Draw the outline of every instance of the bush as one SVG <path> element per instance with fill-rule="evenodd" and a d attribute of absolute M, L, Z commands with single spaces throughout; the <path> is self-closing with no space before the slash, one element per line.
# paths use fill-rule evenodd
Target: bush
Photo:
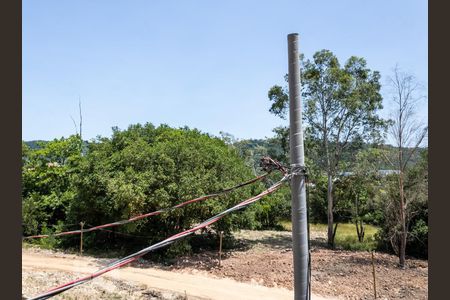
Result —
<path fill-rule="evenodd" d="M 239 156 L 238 150 L 219 139 L 188 128 L 173 129 L 165 125 L 155 127 L 150 123 L 143 125 L 132 125 L 126 130 L 113 129 L 112 138 L 98 138 L 88 143 L 81 154 L 81 140 L 76 136 L 45 143 L 38 149 L 23 148 L 23 231 L 27 235 L 67 230 L 66 224 L 77 224 L 81 221 L 85 221 L 86 227 L 108 223 L 129 218 L 140 214 L 174 206 L 180 202 L 227 188 L 254 177 L 253 166 L 247 166 L 244 159 Z M 232 206 L 262 191 L 281 176 L 273 174 L 266 182 L 259 182 L 219 197 L 191 204 L 182 208 L 144 219 L 105 231 L 90 232 L 83 235 L 85 251 L 125 253 L 141 249 L 191 227 Z M 284 192 L 272 194 L 245 209 L 226 216 L 209 228 L 213 233 L 223 230 L 227 238 L 233 230 L 241 228 L 253 229 L 275 228 L 280 219 L 290 215 L 290 204 L 289 189 L 284 188 Z M 191 237 L 155 252 L 154 257 L 171 257 L 195 251 L 201 245 L 194 245 L 196 240 Z M 44 247 L 79 248 L 79 235 L 42 239 Z M 211 236 L 207 235 L 204 242 L 206 246 Z"/>
<path fill-rule="evenodd" d="M 376 249 L 377 247 L 377 243 L 374 235 L 365 237 L 363 242 L 359 242 L 356 234 L 355 232 L 354 236 L 345 236 L 341 237 L 337 234 L 335 241 L 337 248 L 341 248 L 345 250 L 358 251 L 371 251 Z"/>
<path fill-rule="evenodd" d="M 22 198 L 23 234 L 28 235 L 42 233 L 42 225 L 47 224 L 50 228 L 66 218 L 66 210 L 70 202 L 74 200 L 76 192 L 72 183 L 73 176 L 78 172 L 78 165 L 81 160 L 81 145 L 79 136 L 72 136 L 66 139 L 63 138 L 42 144 L 40 148 L 32 150 L 23 143 L 22 160 Z"/>
<path fill-rule="evenodd" d="M 226 188 L 253 177 L 251 170 L 238 155 L 236 151 L 218 139 L 188 128 L 174 129 L 164 125 L 156 128 L 152 124 L 141 125 L 131 125 L 127 130 L 121 131 L 115 128 L 111 138 L 100 138 L 90 144 L 87 154 L 80 165 L 80 173 L 73 178 L 77 191 L 76 201 L 72 201 L 68 208 L 66 222 L 71 223 L 82 221 L 95 225 L 129 218 L 136 215 L 172 206 L 186 200 Z M 189 205 L 179 209 L 122 226 L 118 230 L 123 233 L 150 237 L 144 242 L 139 239 L 117 236 L 113 234 L 108 238 L 102 233 L 98 233 L 95 240 L 86 239 L 86 248 L 105 247 L 117 248 L 121 245 L 130 250 L 149 245 L 193 226 L 253 195 L 263 190 L 265 185 L 260 182 L 220 197 Z M 228 233 L 235 229 L 245 227 L 259 227 L 258 213 L 262 208 L 253 207 L 230 215 L 211 226 L 213 230 L 221 230 Z M 188 240 L 184 242 L 178 242 L 168 247 L 165 253 L 170 256 L 186 253 L 192 250 Z M 75 241 L 66 240 L 68 246 Z"/>
<path fill-rule="evenodd" d="M 278 191 L 268 197 L 261 199 L 259 204 L 255 206 L 253 210 L 256 211 L 255 218 L 257 222 L 255 227 L 248 229 L 268 229 L 283 230 L 282 226 L 279 224 L 282 220 L 290 218 L 291 210 L 291 202 L 290 191 L 288 187 L 283 187 Z"/>
<path fill-rule="evenodd" d="M 420 160 L 415 163 L 415 165 L 409 167 L 405 175 L 405 196 L 408 201 L 406 213 L 408 230 L 406 250 L 406 255 L 422 258 L 428 258 L 428 153 L 425 149 L 421 154 Z M 399 198 L 398 177 L 394 175 L 386 178 L 385 187 L 381 201 L 381 207 L 384 208 L 384 216 L 380 232 L 377 237 L 378 245 L 380 249 L 391 252 L 397 253 L 396 244 L 396 235 L 401 229 L 398 218 L 399 206 Z"/>
<path fill-rule="evenodd" d="M 428 259 L 428 226 L 423 219 L 419 219 L 412 227 L 410 232 L 408 241 L 409 241 L 407 252 L 408 254 L 416 257 Z"/>
<path fill-rule="evenodd" d="M 327 184 L 326 177 L 322 176 L 318 176 L 314 179 L 313 184 L 307 187 L 307 197 L 309 208 L 309 219 L 310 223 L 327 223 L 328 218 L 327 217 Z"/>

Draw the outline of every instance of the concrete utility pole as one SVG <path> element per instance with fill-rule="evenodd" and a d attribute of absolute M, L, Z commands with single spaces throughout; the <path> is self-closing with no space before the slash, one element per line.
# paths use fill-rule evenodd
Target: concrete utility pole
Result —
<path fill-rule="evenodd" d="M 309 256 L 307 228 L 307 220 L 306 199 L 304 149 L 302 123 L 302 113 L 300 97 L 301 88 L 298 43 L 298 33 L 293 33 L 288 35 L 288 57 L 289 65 L 288 69 L 289 89 L 290 121 L 290 150 L 291 168 L 293 175 L 291 179 L 292 215 L 293 265 L 294 263 L 294 300 L 307 300 L 309 296 L 308 289 L 308 260 Z"/>

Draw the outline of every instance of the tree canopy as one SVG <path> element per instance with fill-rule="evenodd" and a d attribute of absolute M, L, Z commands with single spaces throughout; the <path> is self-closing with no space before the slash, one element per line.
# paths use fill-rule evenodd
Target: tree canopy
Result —
<path fill-rule="evenodd" d="M 312 142 L 305 154 L 313 158 L 322 170 L 326 172 L 328 179 L 327 197 L 328 201 L 328 244 L 333 247 L 333 178 L 339 170 L 344 152 L 358 149 L 365 142 L 381 140 L 385 124 L 376 112 L 382 108 L 382 98 L 380 94 L 379 72 L 370 70 L 364 58 L 354 56 L 350 57 L 342 67 L 334 54 L 328 50 L 322 50 L 315 53 L 312 60 L 301 58 L 302 97 L 305 109 L 304 116 L 306 127 L 306 133 Z M 268 95 L 272 105 L 269 111 L 285 119 L 289 99 L 287 90 L 279 86 L 273 86 L 269 91 Z"/>

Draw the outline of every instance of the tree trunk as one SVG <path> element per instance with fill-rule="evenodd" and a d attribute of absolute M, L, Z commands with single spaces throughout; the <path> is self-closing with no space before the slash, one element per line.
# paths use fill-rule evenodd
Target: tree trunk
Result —
<path fill-rule="evenodd" d="M 362 220 L 360 220 L 359 201 L 359 195 L 356 195 L 355 200 L 355 222 L 358 239 L 359 242 L 363 242 L 364 238 L 364 225 Z"/>
<path fill-rule="evenodd" d="M 339 223 L 336 222 L 333 230 L 332 239 L 333 243 L 333 247 L 334 249 L 335 234 L 336 236 L 337 228 Z"/>
<path fill-rule="evenodd" d="M 401 230 L 400 234 L 399 253 L 399 264 L 401 268 L 405 267 L 406 242 L 407 235 L 405 209 L 404 190 L 403 173 L 401 170 L 399 176 L 400 199 L 400 214 Z"/>
<path fill-rule="evenodd" d="M 358 238 L 358 241 L 362 243 L 364 240 L 364 236 L 365 234 L 363 221 L 357 219 L 355 223 L 356 227 L 357 234 Z"/>
<path fill-rule="evenodd" d="M 331 174 L 328 174 L 328 182 L 327 195 L 328 207 L 327 211 L 328 221 L 328 239 L 327 243 L 330 248 L 334 248 L 334 244 L 333 225 L 333 200 L 332 191 L 333 187 L 332 176 Z"/>

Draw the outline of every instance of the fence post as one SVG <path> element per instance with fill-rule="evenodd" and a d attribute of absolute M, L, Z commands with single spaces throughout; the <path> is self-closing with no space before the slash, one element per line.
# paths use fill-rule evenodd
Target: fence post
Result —
<path fill-rule="evenodd" d="M 221 259 L 222 249 L 222 245 L 223 231 L 220 231 L 219 236 L 220 239 L 219 244 L 219 267 L 221 267 Z"/>
<path fill-rule="evenodd" d="M 371 252 L 372 262 L 373 279 L 374 295 L 375 299 L 377 299 L 376 286 L 376 275 L 375 271 L 374 256 L 374 251 Z"/>
<path fill-rule="evenodd" d="M 81 229 L 80 236 L 80 255 L 83 255 L 83 229 L 85 222 L 80 222 Z"/>

